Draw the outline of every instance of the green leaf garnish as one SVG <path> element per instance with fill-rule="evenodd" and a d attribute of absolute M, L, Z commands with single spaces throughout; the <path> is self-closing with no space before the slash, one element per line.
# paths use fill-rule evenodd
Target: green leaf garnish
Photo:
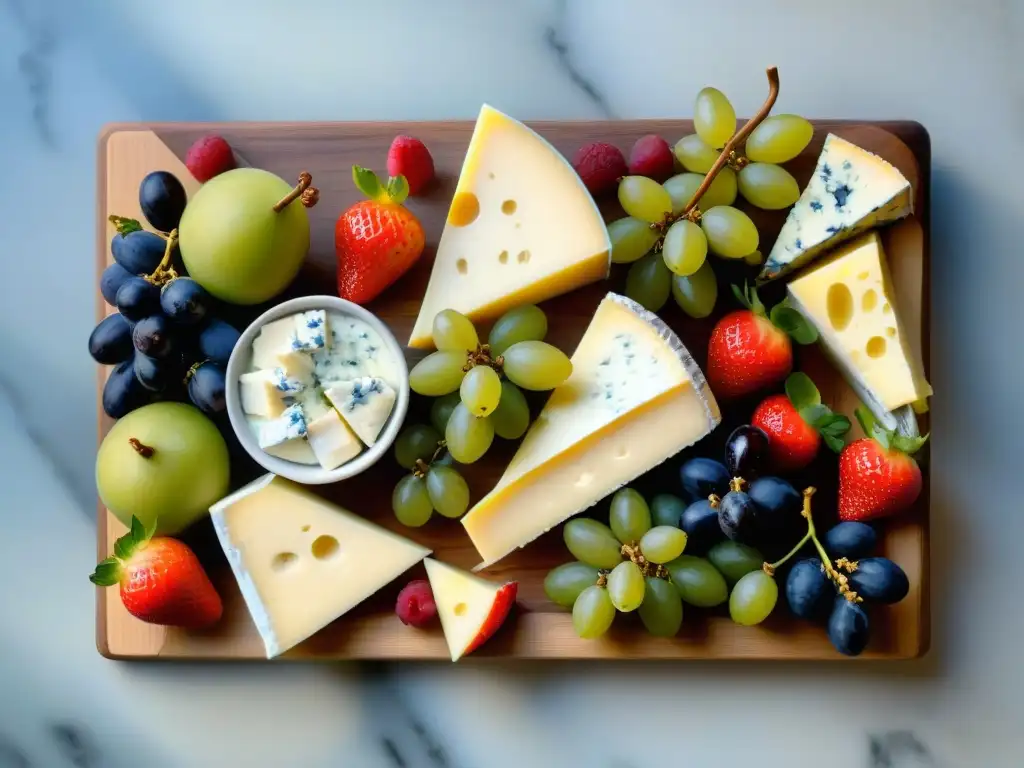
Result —
<path fill-rule="evenodd" d="M 103 559 L 96 567 L 94 573 L 89 578 L 92 583 L 98 586 L 107 587 L 118 583 L 120 578 L 121 566 L 120 561 L 114 557 Z"/>
<path fill-rule="evenodd" d="M 124 561 L 129 559 L 151 539 L 156 530 L 156 520 L 151 521 L 148 525 L 143 523 L 139 518 L 133 515 L 129 531 L 117 539 L 114 546 L 114 556 L 107 558 L 99 563 L 90 578 L 93 583 L 99 586 L 110 586 L 119 582 Z"/>
<path fill-rule="evenodd" d="M 805 373 L 797 371 L 788 376 L 785 382 L 785 392 L 795 409 L 801 411 L 806 407 L 821 404 L 820 394 L 812 380 Z"/>
<path fill-rule="evenodd" d="M 731 289 L 734 296 L 741 305 L 748 309 L 750 308 L 749 302 L 741 289 L 735 284 L 731 284 Z"/>
<path fill-rule="evenodd" d="M 838 454 L 841 453 L 845 446 L 845 442 L 842 438 L 823 432 L 821 434 L 823 440 L 829 448 L 829 449 Z"/>
<path fill-rule="evenodd" d="M 406 178 L 401 174 L 397 176 L 389 178 L 387 185 L 386 193 L 391 202 L 396 204 L 400 204 L 404 202 L 408 196 L 409 192 L 409 186 Z"/>
<path fill-rule="evenodd" d="M 352 173 L 353 180 L 356 186 L 364 195 L 370 199 L 376 200 L 380 198 L 383 191 L 377 176 L 372 170 L 353 164 Z"/>
<path fill-rule="evenodd" d="M 818 428 L 818 424 L 831 415 L 831 410 L 824 404 L 819 403 L 807 406 L 799 410 L 799 414 L 803 420 L 813 427 Z"/>
<path fill-rule="evenodd" d="M 895 434 L 891 440 L 892 447 L 897 450 L 907 454 L 912 455 L 918 452 L 928 439 L 929 435 L 914 437 L 899 434 Z"/>
<path fill-rule="evenodd" d="M 801 345 L 813 344 L 818 338 L 817 330 L 803 316 L 800 312 L 782 302 L 773 308 L 770 315 L 771 322 Z"/>
<path fill-rule="evenodd" d="M 734 284 L 731 285 L 732 292 L 739 302 L 743 306 L 759 316 L 766 316 L 766 312 L 765 307 L 759 298 L 755 289 L 745 282 L 742 290 Z"/>
<path fill-rule="evenodd" d="M 123 237 L 132 232 L 137 231 L 142 231 L 143 227 L 138 220 L 114 215 L 110 215 L 107 220 L 114 225 L 117 232 Z"/>
<path fill-rule="evenodd" d="M 849 420 L 846 416 L 839 414 L 831 414 L 831 418 L 826 422 L 822 424 L 819 428 L 823 435 L 830 435 L 834 437 L 841 437 L 847 433 L 851 429 L 851 424 Z"/>

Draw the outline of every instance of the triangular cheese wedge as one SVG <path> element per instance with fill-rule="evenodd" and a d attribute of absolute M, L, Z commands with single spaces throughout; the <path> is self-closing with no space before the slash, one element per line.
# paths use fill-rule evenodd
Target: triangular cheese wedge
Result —
<path fill-rule="evenodd" d="M 789 302 L 813 323 L 830 358 L 876 417 L 887 422 L 892 418 L 888 413 L 931 396 L 933 390 L 924 377 L 922 361 L 916 356 L 900 318 L 887 261 L 878 233 L 871 232 L 840 248 L 799 278 L 788 284 Z"/>
<path fill-rule="evenodd" d="M 428 558 L 424 563 L 446 640 L 453 662 L 473 651 L 494 634 L 504 621 L 515 601 L 517 590 L 517 582 L 493 583 L 447 564 Z"/>
<path fill-rule="evenodd" d="M 429 550 L 330 503 L 293 482 L 268 473 L 212 506 L 210 518 L 265 647 L 268 659 L 281 654 L 337 619 L 430 554 Z"/>
<path fill-rule="evenodd" d="M 703 374 L 678 337 L 657 316 L 629 299 L 610 292 L 599 306 L 572 359 L 573 372 L 564 384 L 555 389 L 495 488 L 461 520 L 484 562 L 478 569 L 493 563 L 571 516 L 581 512 L 625 484 L 709 434 L 720 421 L 719 408 Z"/>
<path fill-rule="evenodd" d="M 761 282 L 772 280 L 805 266 L 821 254 L 868 229 L 900 219 L 913 213 L 913 199 L 911 185 L 899 170 L 881 158 L 833 134 L 828 134 L 812 177 L 788 216 L 766 260 L 759 278 Z"/>
<path fill-rule="evenodd" d="M 516 305 L 539 302 L 609 276 L 611 248 L 603 218 L 586 188 L 568 161 L 551 145 L 528 127 L 485 104 L 480 111 L 438 248 L 427 289 L 408 346 L 427 349 L 432 347 L 432 326 L 435 315 L 443 309 L 455 309 L 476 321 L 491 321 Z"/>

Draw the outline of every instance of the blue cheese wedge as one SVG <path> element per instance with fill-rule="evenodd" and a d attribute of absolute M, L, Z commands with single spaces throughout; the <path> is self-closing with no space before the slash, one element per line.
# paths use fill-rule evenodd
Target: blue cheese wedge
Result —
<path fill-rule="evenodd" d="M 304 412 L 300 404 L 295 404 L 286 408 L 279 416 L 260 425 L 258 440 L 260 447 L 265 450 L 285 443 L 292 440 L 298 440 L 304 438 L 307 433 L 307 426 Z"/>
<path fill-rule="evenodd" d="M 277 377 L 273 371 L 260 370 L 240 375 L 239 381 L 239 391 L 242 408 L 245 413 L 250 415 L 273 419 L 281 415 L 287 406 L 283 400 L 283 392 L 277 387 Z"/>
<path fill-rule="evenodd" d="M 329 470 L 340 466 L 360 454 L 363 448 L 358 438 L 333 408 L 307 424 L 307 441 L 321 466 Z"/>
<path fill-rule="evenodd" d="M 339 383 L 326 390 L 325 394 L 345 421 L 367 446 L 373 446 L 384 425 L 387 421 L 396 400 L 396 392 L 383 379 L 374 377 L 364 377 L 355 380 Z"/>
<path fill-rule="evenodd" d="M 397 377 L 390 357 L 381 338 L 370 326 L 355 318 L 341 317 L 332 320 L 330 328 L 331 340 L 328 349 L 318 351 L 313 355 L 316 375 L 321 381 L 329 383 L 343 381 L 369 376 L 376 376 L 395 381 Z"/>
<path fill-rule="evenodd" d="M 314 310 L 301 313 L 295 317 L 296 329 L 293 345 L 295 349 L 310 353 L 323 349 L 328 346 L 330 339 L 326 310 Z"/>
<path fill-rule="evenodd" d="M 892 222 L 912 214 L 913 210 L 912 188 L 907 179 L 894 167 L 879 157 L 833 134 L 829 134 L 809 183 L 790 212 L 762 269 L 759 281 L 766 282 L 783 276 L 807 265 L 821 254 L 864 231 Z"/>

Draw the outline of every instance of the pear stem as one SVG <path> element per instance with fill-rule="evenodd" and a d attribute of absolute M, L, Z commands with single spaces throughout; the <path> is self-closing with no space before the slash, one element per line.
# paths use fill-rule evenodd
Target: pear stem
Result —
<path fill-rule="evenodd" d="M 310 173 L 304 171 L 299 174 L 299 179 L 298 183 L 286 196 L 276 203 L 273 207 L 274 212 L 279 213 L 292 202 L 296 199 L 301 197 L 301 201 L 302 205 L 308 208 L 312 207 L 319 201 L 319 189 L 310 186 L 312 182 L 312 177 Z"/>
<path fill-rule="evenodd" d="M 151 458 L 154 454 L 156 450 L 152 447 L 144 444 L 135 437 L 131 437 L 128 442 L 135 451 L 142 457 L 146 459 Z"/>

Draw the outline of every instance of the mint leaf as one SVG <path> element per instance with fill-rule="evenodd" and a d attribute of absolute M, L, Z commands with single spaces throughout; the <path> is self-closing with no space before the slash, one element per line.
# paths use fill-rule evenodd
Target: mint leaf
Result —
<path fill-rule="evenodd" d="M 813 405 L 821 404 L 820 394 L 812 380 L 804 372 L 794 372 L 785 380 L 785 391 L 787 396 L 795 409 L 799 411 Z"/>
<path fill-rule="evenodd" d="M 89 576 L 90 581 L 95 585 L 105 587 L 117 584 L 120 578 L 120 564 L 116 558 L 110 557 L 100 562 L 96 567 L 93 574 Z"/>
<path fill-rule="evenodd" d="M 783 302 L 773 307 L 770 316 L 771 322 L 801 345 L 813 344 L 818 338 L 817 330 L 805 319 L 801 313 Z"/>
<path fill-rule="evenodd" d="M 821 432 L 822 439 L 831 451 L 838 454 L 841 453 L 845 446 L 845 442 L 841 437 L 829 434 L 826 432 Z"/>
<path fill-rule="evenodd" d="M 395 177 L 391 177 L 388 182 L 386 192 L 392 203 L 400 204 L 404 202 L 408 196 L 409 192 L 409 186 L 406 178 L 401 174 Z"/>
<path fill-rule="evenodd" d="M 732 283 L 731 288 L 733 294 L 739 303 L 746 308 L 750 310 L 750 304 L 747 298 L 738 286 Z"/>
<path fill-rule="evenodd" d="M 371 170 L 357 165 L 353 165 L 352 174 L 354 183 L 359 190 L 370 199 L 376 199 L 381 196 L 382 190 L 379 180 L 375 173 Z"/>
<path fill-rule="evenodd" d="M 819 425 L 830 418 L 832 414 L 828 406 L 819 403 L 799 409 L 799 414 L 803 420 L 811 426 L 817 429 Z"/>
<path fill-rule="evenodd" d="M 836 437 L 842 437 L 849 431 L 851 424 L 848 418 L 840 414 L 831 414 L 829 419 L 822 423 L 818 428 L 822 435 L 830 435 Z"/>
<path fill-rule="evenodd" d="M 142 231 L 143 227 L 139 221 L 134 219 L 114 215 L 110 215 L 107 220 L 114 225 L 117 232 L 123 237 L 132 232 L 137 231 Z"/>

